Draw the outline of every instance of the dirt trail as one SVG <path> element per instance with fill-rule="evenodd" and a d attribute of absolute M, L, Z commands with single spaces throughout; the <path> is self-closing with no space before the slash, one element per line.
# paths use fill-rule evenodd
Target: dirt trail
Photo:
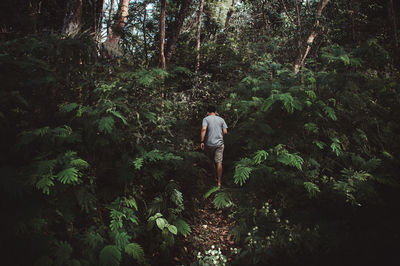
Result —
<path fill-rule="evenodd" d="M 180 244 L 179 242 L 180 249 L 179 256 L 174 258 L 176 261 L 188 265 L 192 262 L 197 261 L 197 255 L 199 251 L 204 256 L 205 252 L 214 246 L 214 250 L 220 249 L 222 253 L 227 259 L 228 263 L 232 258 L 232 253 L 231 249 L 237 248 L 234 242 L 233 237 L 230 233 L 232 228 L 235 226 L 235 222 L 227 216 L 226 212 L 215 208 L 212 200 L 215 196 L 211 196 L 207 199 L 195 199 L 199 204 L 193 204 L 193 210 L 189 211 L 193 214 L 192 218 L 188 221 L 192 229 L 192 233 L 184 238 Z"/>

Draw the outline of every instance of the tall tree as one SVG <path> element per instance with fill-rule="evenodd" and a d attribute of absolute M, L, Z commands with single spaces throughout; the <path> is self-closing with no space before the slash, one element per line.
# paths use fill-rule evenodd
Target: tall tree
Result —
<path fill-rule="evenodd" d="M 129 13 L 129 0 L 120 0 L 118 10 L 112 27 L 111 31 L 107 37 L 106 43 L 105 45 L 108 50 L 112 50 L 113 51 L 117 50 L 119 41 L 123 33 L 124 28 L 126 24 L 128 15 Z"/>
<path fill-rule="evenodd" d="M 110 3 L 109 12 L 107 26 L 107 36 L 111 33 L 112 17 L 114 2 L 114 0 L 111 0 Z"/>
<path fill-rule="evenodd" d="M 83 1 L 81 0 L 69 0 L 67 3 L 66 9 L 66 13 L 64 19 L 63 27 L 62 29 L 62 33 L 68 35 L 73 35 L 79 32 L 82 26 L 82 13 Z"/>
<path fill-rule="evenodd" d="M 200 56 L 201 38 L 201 29 L 203 12 L 204 0 L 200 0 L 199 7 L 197 25 L 197 44 L 196 49 L 197 53 L 196 62 L 196 67 L 195 69 L 197 73 L 200 67 Z"/>
<path fill-rule="evenodd" d="M 231 16 L 233 15 L 235 6 L 236 4 L 236 0 L 232 0 L 232 2 L 231 6 L 228 11 L 227 14 L 225 22 L 225 31 L 229 28 L 229 24 Z"/>
<path fill-rule="evenodd" d="M 317 8 L 316 15 L 315 13 L 316 20 L 310 33 L 305 43 L 303 43 L 301 48 L 300 49 L 297 57 L 294 64 L 294 73 L 298 73 L 303 66 L 306 59 L 311 49 L 311 47 L 315 39 L 319 33 L 320 21 L 321 15 L 322 17 L 322 12 L 326 5 L 328 4 L 329 0 L 320 0 L 320 1 Z"/>
<path fill-rule="evenodd" d="M 166 63 L 167 65 L 170 61 L 175 51 L 178 40 L 184 21 L 188 13 L 189 7 L 190 5 L 192 0 L 181 0 L 180 4 L 180 8 L 177 16 L 173 25 L 172 26 L 172 35 L 168 40 L 166 50 Z"/>
<path fill-rule="evenodd" d="M 166 0 L 160 0 L 160 60 L 161 68 L 164 69 L 166 68 L 166 61 L 164 53 L 165 39 L 165 16 L 166 4 Z"/>

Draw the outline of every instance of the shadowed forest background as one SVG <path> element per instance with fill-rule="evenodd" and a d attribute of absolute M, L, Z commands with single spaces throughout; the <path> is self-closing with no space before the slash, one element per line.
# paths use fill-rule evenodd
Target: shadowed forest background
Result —
<path fill-rule="evenodd" d="M 392 0 L 159 0 L 16 0 L 0 2 L 0 123 L 2 136 L 0 141 L 1 237 L 0 248 L 4 265 L 398 265 L 400 257 L 400 207 L 400 73 L 399 32 L 400 2 Z M 209 161 L 199 148 L 201 123 L 208 104 L 214 104 L 229 126 L 225 142 L 223 186 L 218 188 L 210 173 Z"/>

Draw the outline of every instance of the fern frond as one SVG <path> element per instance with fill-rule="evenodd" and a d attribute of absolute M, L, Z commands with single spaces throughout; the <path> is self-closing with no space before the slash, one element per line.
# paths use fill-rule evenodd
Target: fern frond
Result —
<path fill-rule="evenodd" d="M 288 153 L 280 153 L 282 154 L 278 155 L 277 160 L 278 161 L 286 165 L 292 166 L 298 168 L 296 169 L 302 170 L 302 165 L 304 162 L 303 158 L 296 154 L 291 154 L 287 152 Z"/>
<path fill-rule="evenodd" d="M 133 237 L 129 236 L 126 232 L 117 232 L 115 236 L 115 242 L 117 247 L 121 249 L 125 247 L 125 246 L 129 244 L 129 240 Z"/>
<path fill-rule="evenodd" d="M 88 246 L 93 249 L 95 249 L 101 244 L 104 242 L 104 238 L 98 233 L 90 230 L 91 231 L 86 232 L 83 238 L 83 242 Z"/>
<path fill-rule="evenodd" d="M 78 181 L 78 169 L 74 168 L 75 167 L 69 167 L 71 168 L 67 168 L 61 171 L 57 174 L 57 177 L 61 183 L 66 184 L 70 184 Z"/>
<path fill-rule="evenodd" d="M 250 167 L 251 163 L 251 160 L 247 158 L 243 158 L 245 159 L 242 159 L 236 164 L 234 176 L 234 183 L 236 184 L 240 184 L 241 187 L 249 178 L 252 171 L 252 168 Z"/>
<path fill-rule="evenodd" d="M 253 162 L 256 164 L 261 164 L 261 162 L 266 160 L 268 156 L 269 155 L 267 151 L 263 150 L 258 150 L 260 151 L 257 151 L 253 158 Z"/>
<path fill-rule="evenodd" d="M 220 190 L 220 187 L 216 186 L 213 187 L 209 190 L 203 195 L 203 198 L 206 199 L 212 194 L 215 192 Z"/>
<path fill-rule="evenodd" d="M 135 243 L 130 243 L 125 246 L 125 252 L 129 255 L 130 255 L 140 264 L 144 264 L 144 260 L 145 260 L 144 256 L 144 252 L 142 247 L 139 244 Z"/>
<path fill-rule="evenodd" d="M 308 193 L 310 198 L 315 197 L 317 193 L 321 192 L 320 191 L 320 190 L 314 183 L 310 182 L 304 182 L 304 185 Z"/>
<path fill-rule="evenodd" d="M 219 209 L 230 206 L 232 203 L 231 198 L 229 193 L 224 191 L 221 191 L 216 194 L 213 203 L 214 201 L 214 206 Z"/>
<path fill-rule="evenodd" d="M 176 227 L 178 232 L 183 235 L 185 236 L 190 234 L 191 233 L 191 229 L 189 225 L 183 219 L 179 219 L 179 218 L 173 221 L 175 222 L 171 223 Z"/>
<path fill-rule="evenodd" d="M 50 175 L 44 175 L 46 176 L 42 176 L 36 184 L 36 188 L 42 190 L 43 193 L 49 195 L 50 193 L 50 187 L 54 186 L 54 181 L 53 183 L 54 176 Z"/>
<path fill-rule="evenodd" d="M 59 110 L 64 113 L 67 113 L 72 111 L 78 107 L 79 106 L 78 104 L 73 102 L 74 103 L 63 104 L 59 106 Z"/>
<path fill-rule="evenodd" d="M 111 133 L 114 125 L 114 119 L 110 116 L 105 116 L 107 117 L 103 117 L 99 120 L 98 127 L 99 131 L 103 132 L 104 133 Z"/>
<path fill-rule="evenodd" d="M 114 115 L 114 116 L 118 118 L 122 121 L 124 125 L 128 125 L 127 119 L 123 116 L 120 112 L 111 110 L 110 113 Z"/>
<path fill-rule="evenodd" d="M 113 245 L 107 245 L 100 251 L 99 258 L 100 265 L 105 266 L 119 266 L 121 261 L 121 251 L 117 246 Z"/>

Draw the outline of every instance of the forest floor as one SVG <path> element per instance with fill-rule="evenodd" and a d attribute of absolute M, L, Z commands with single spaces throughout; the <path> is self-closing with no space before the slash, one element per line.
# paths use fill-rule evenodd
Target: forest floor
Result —
<path fill-rule="evenodd" d="M 220 249 L 222 253 L 226 258 L 229 263 L 234 255 L 232 250 L 239 247 L 235 243 L 231 234 L 231 230 L 235 225 L 235 221 L 228 217 L 228 212 L 225 210 L 215 208 L 213 201 L 214 195 L 212 195 L 206 199 L 203 198 L 205 191 L 203 192 L 205 183 L 193 190 L 196 192 L 189 201 L 188 206 L 185 206 L 185 211 L 189 217 L 188 222 L 191 228 L 192 232 L 184 238 L 177 240 L 177 245 L 178 249 L 175 254 L 174 260 L 176 265 L 189 265 L 198 260 L 197 256 L 200 251 L 203 258 L 206 251 L 211 249 L 216 250 Z M 207 185 L 208 189 L 216 185 L 216 180 L 213 184 L 213 178 L 206 173 L 203 179 Z"/>

